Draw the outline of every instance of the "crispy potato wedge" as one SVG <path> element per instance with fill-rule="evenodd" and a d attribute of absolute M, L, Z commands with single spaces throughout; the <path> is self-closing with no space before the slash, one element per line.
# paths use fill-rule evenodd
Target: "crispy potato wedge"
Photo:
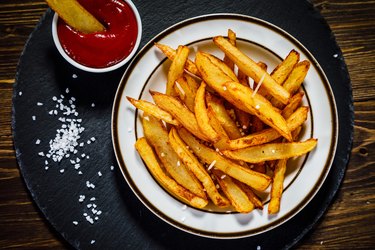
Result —
<path fill-rule="evenodd" d="M 228 40 L 221 36 L 217 36 L 213 38 L 214 43 L 237 65 L 240 70 L 253 79 L 258 82 L 264 76 L 263 84 L 264 88 L 266 88 L 271 95 L 282 103 L 287 104 L 289 101 L 290 94 L 280 85 L 265 71 L 250 58 L 230 43 Z"/>
<path fill-rule="evenodd" d="M 179 136 L 175 128 L 172 128 L 169 134 L 169 141 L 171 146 L 182 161 L 193 173 L 202 184 L 206 191 L 206 192 L 213 203 L 219 207 L 226 207 L 230 205 L 230 203 L 227 198 L 226 198 L 220 194 L 215 185 L 215 184 L 208 173 L 202 165 L 194 155 L 187 149 L 186 145 Z"/>
<path fill-rule="evenodd" d="M 141 100 L 137 100 L 127 96 L 126 98 L 137 108 L 153 116 L 166 122 L 167 123 L 177 126 L 179 125 L 179 122 L 172 117 L 172 115 L 165 111 L 160 108 L 154 104 L 147 101 Z"/>
<path fill-rule="evenodd" d="M 269 185 L 271 180 L 268 176 L 251 170 L 243 167 L 235 163 L 224 157 L 214 150 L 206 146 L 201 143 L 191 134 L 185 129 L 181 127 L 178 132 L 183 141 L 193 150 L 194 154 L 204 162 L 209 165 L 214 166 L 226 174 L 248 185 L 256 190 L 260 191 L 264 191 Z"/>
<path fill-rule="evenodd" d="M 233 207 L 234 207 L 237 212 L 243 213 L 247 213 L 251 212 L 254 208 L 254 204 L 250 201 L 247 195 L 236 183 L 232 178 L 228 176 L 221 171 L 213 168 L 212 172 L 215 177 L 216 180 L 220 186 L 224 193 L 230 200 Z"/>
<path fill-rule="evenodd" d="M 171 61 L 173 61 L 176 55 L 176 50 L 167 45 L 162 44 L 158 43 L 155 43 L 155 46 L 161 50 Z M 189 59 L 188 58 L 185 64 L 185 69 L 194 75 L 199 76 L 200 74 L 195 65 L 194 62 Z"/>
<path fill-rule="evenodd" d="M 165 174 L 151 146 L 147 142 L 146 138 L 142 137 L 136 141 L 135 146 L 136 149 L 145 163 L 147 167 L 153 176 L 160 185 L 168 192 L 175 197 L 180 200 L 194 207 L 199 208 L 204 208 L 208 204 L 208 200 L 200 197 L 192 193 L 188 190 L 180 185 L 174 180 L 169 177 L 169 176 Z"/>
<path fill-rule="evenodd" d="M 270 142 L 277 139 L 282 136 L 273 128 L 269 128 L 237 139 L 231 140 L 228 143 L 228 149 L 234 150 L 263 144 Z M 303 124 L 307 118 L 309 107 L 299 107 L 287 120 L 287 124 L 288 128 L 292 131 Z"/>
<path fill-rule="evenodd" d="M 202 132 L 204 134 L 209 138 L 211 142 L 217 142 L 219 139 L 219 134 L 214 130 L 209 121 L 205 100 L 206 84 L 202 82 L 196 94 L 194 110 L 195 111 L 195 115 L 198 125 Z"/>
<path fill-rule="evenodd" d="M 169 95 L 174 95 L 175 91 L 173 86 L 174 86 L 176 80 L 180 77 L 181 77 L 184 72 L 184 67 L 189 55 L 189 48 L 186 46 L 179 45 L 174 58 L 168 72 L 167 81 L 166 94 Z"/>
<path fill-rule="evenodd" d="M 202 133 L 199 127 L 194 114 L 177 99 L 177 98 L 153 91 L 150 91 L 151 94 L 157 106 L 158 106 L 169 113 L 183 126 L 196 136 L 202 140 L 209 141 L 209 139 L 206 135 Z"/>
<path fill-rule="evenodd" d="M 170 145 L 169 140 L 168 133 L 163 125 L 159 120 L 152 116 L 144 116 L 142 121 L 145 137 L 150 143 L 154 148 L 160 160 L 168 173 L 175 181 L 188 190 L 201 198 L 206 199 L 206 196 L 202 186 L 198 179 L 195 176 L 180 160 L 178 156 L 174 151 Z"/>
<path fill-rule="evenodd" d="M 63 19 L 66 23 L 74 29 L 78 31 L 86 34 L 91 33 L 100 32 L 105 30 L 105 27 L 90 13 L 80 5 L 78 1 L 74 0 L 45 0 L 51 9 L 58 13 L 58 16 Z"/>
<path fill-rule="evenodd" d="M 275 143 L 265 144 L 231 151 L 229 150 L 222 151 L 223 154 L 229 158 L 236 160 L 239 160 L 251 163 L 256 163 L 273 160 L 284 159 L 303 155 L 309 152 L 315 148 L 317 144 L 317 139 L 312 138 L 302 142 Z"/>

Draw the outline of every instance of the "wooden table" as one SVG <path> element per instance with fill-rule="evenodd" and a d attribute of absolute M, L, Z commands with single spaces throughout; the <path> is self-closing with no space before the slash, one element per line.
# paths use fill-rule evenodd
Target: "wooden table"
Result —
<path fill-rule="evenodd" d="M 342 185 L 337 195 L 326 214 L 313 231 L 302 240 L 298 247 L 302 249 L 319 248 L 360 249 L 375 248 L 375 157 L 372 153 L 375 148 L 375 79 L 375 2 L 371 0 L 356 1 L 346 0 L 313 0 L 314 5 L 326 19 L 334 33 L 338 43 L 342 50 L 348 67 L 352 82 L 355 111 L 355 125 L 354 142 L 350 162 Z M 17 63 L 27 39 L 47 7 L 42 0 L 1 0 L 0 5 L 0 248 L 33 248 L 37 249 L 50 248 L 67 248 L 71 247 L 49 225 L 33 202 L 20 174 L 17 164 L 13 147 L 11 125 L 12 93 Z"/>

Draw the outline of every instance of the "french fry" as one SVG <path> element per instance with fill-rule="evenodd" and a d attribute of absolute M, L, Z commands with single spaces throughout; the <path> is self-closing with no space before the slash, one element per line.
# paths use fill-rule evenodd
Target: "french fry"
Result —
<path fill-rule="evenodd" d="M 169 95 L 174 95 L 174 87 L 175 81 L 180 77 L 181 77 L 184 71 L 184 67 L 187 60 L 189 54 L 189 50 L 188 47 L 179 45 L 174 58 L 168 72 L 167 81 L 166 94 Z"/>
<path fill-rule="evenodd" d="M 252 92 L 250 88 L 246 87 L 235 82 L 227 82 L 222 85 L 227 88 L 228 95 L 232 97 L 229 99 L 236 98 L 233 104 L 245 111 L 242 105 L 246 107 L 245 109 L 250 110 L 251 113 L 255 115 L 266 124 L 278 131 L 281 135 L 289 141 L 291 140 L 291 133 L 287 125 L 285 120 L 280 113 L 276 112 L 271 103 L 266 99 L 263 96 L 255 94 L 252 98 Z"/>
<path fill-rule="evenodd" d="M 230 43 L 234 46 L 236 46 L 236 36 L 235 32 L 234 32 L 230 29 L 228 29 L 228 39 Z M 225 55 L 223 60 L 226 65 L 233 71 L 234 71 L 234 62 L 226 55 Z"/>
<path fill-rule="evenodd" d="M 158 106 L 169 113 L 183 126 L 196 136 L 202 140 L 209 141 L 208 137 L 202 133 L 198 125 L 194 114 L 187 108 L 177 99 L 171 96 L 166 95 L 155 91 L 150 91 L 151 94 L 157 106 Z"/>
<path fill-rule="evenodd" d="M 161 50 L 171 61 L 173 61 L 176 55 L 176 50 L 167 45 L 162 44 L 158 43 L 155 43 L 155 46 Z M 200 76 L 200 74 L 194 63 L 194 62 L 189 59 L 188 58 L 185 64 L 185 69 L 194 75 L 199 76 Z"/>
<path fill-rule="evenodd" d="M 281 137 L 281 136 L 276 130 L 272 128 L 268 128 L 258 132 L 236 139 L 228 141 L 228 149 L 234 150 L 264 144 L 275 140 Z M 288 128 L 292 131 L 303 124 L 307 118 L 309 107 L 299 107 L 287 120 L 287 124 Z"/>
<path fill-rule="evenodd" d="M 221 171 L 213 168 L 212 172 L 214 175 L 216 180 L 220 186 L 224 193 L 230 200 L 232 205 L 235 209 L 238 212 L 243 213 L 247 213 L 251 212 L 254 208 L 254 204 L 250 201 L 247 195 L 236 183 L 232 178 L 226 175 Z"/>
<path fill-rule="evenodd" d="M 285 119 L 277 112 L 273 108 L 270 102 L 263 97 L 257 94 L 253 95 L 253 91 L 249 88 L 235 81 L 231 81 L 230 77 L 226 75 L 222 69 L 228 66 L 213 56 L 199 51 L 196 55 L 196 65 L 201 73 L 201 75 L 205 82 L 232 104 L 243 111 L 256 115 L 264 122 L 268 125 L 274 128 L 282 135 L 290 141 L 291 137 L 290 132 L 286 125 Z M 216 65 L 222 65 L 219 67 Z"/>
<path fill-rule="evenodd" d="M 205 100 L 205 95 L 206 83 L 202 82 L 196 94 L 195 101 L 195 105 L 194 107 L 196 120 L 198 124 L 198 126 L 205 135 L 209 138 L 211 142 L 215 142 L 219 141 L 219 134 L 214 130 L 209 121 Z"/>
<path fill-rule="evenodd" d="M 270 194 L 271 198 L 268 207 L 268 213 L 270 214 L 274 214 L 278 212 L 279 212 L 281 196 L 282 196 L 285 171 L 286 171 L 286 167 L 288 159 L 281 159 L 276 163 L 274 171 L 273 182 L 271 188 L 271 192 Z"/>
<path fill-rule="evenodd" d="M 264 88 L 266 88 L 272 96 L 284 104 L 287 104 L 289 100 L 290 94 L 280 85 L 265 71 L 251 59 L 238 49 L 222 36 L 217 36 L 213 38 L 214 43 L 238 66 L 238 68 L 255 81 L 259 82 L 260 79 L 264 77 L 263 84 Z"/>
<path fill-rule="evenodd" d="M 160 108 L 154 104 L 147 101 L 141 100 L 137 100 L 130 97 L 127 97 L 130 103 L 131 103 L 137 108 L 153 116 L 166 122 L 167 123 L 177 126 L 179 125 L 179 122 L 172 117 L 172 115 L 165 111 Z"/>
<path fill-rule="evenodd" d="M 225 197 L 220 194 L 215 185 L 213 181 L 208 173 L 202 165 L 190 151 L 186 148 L 186 144 L 182 141 L 175 129 L 176 128 L 172 128 L 169 134 L 169 141 L 171 146 L 179 157 L 183 162 L 193 173 L 202 184 L 213 203 L 219 207 L 226 207 L 230 205 L 229 201 Z"/>
<path fill-rule="evenodd" d="M 272 183 L 270 195 L 270 201 L 268 207 L 268 213 L 270 214 L 274 214 L 278 212 L 279 212 L 282 193 L 283 193 L 285 174 L 287 166 L 287 163 L 288 159 L 283 159 L 276 161 L 276 163 L 274 169 L 273 181 Z M 299 135 L 301 130 L 301 126 L 300 126 L 292 132 L 293 140 L 297 139 Z"/>
<path fill-rule="evenodd" d="M 147 167 L 153 176 L 160 185 L 168 192 L 175 197 L 185 203 L 197 208 L 204 208 L 208 203 L 208 201 L 192 193 L 180 185 L 174 180 L 164 173 L 163 169 L 159 164 L 158 160 L 151 146 L 147 142 L 146 138 L 142 137 L 136 141 L 135 146 L 136 149 L 145 163 Z"/>
<path fill-rule="evenodd" d="M 206 199 L 206 196 L 204 192 L 201 184 L 198 180 L 193 174 L 180 160 L 178 156 L 174 151 L 169 144 L 169 140 L 168 133 L 162 123 L 157 119 L 152 116 L 144 116 L 142 121 L 145 137 L 150 143 L 154 148 L 159 158 L 166 170 L 174 180 L 182 186 L 201 198 Z"/>
<path fill-rule="evenodd" d="M 301 103 L 302 99 L 304 95 L 304 92 L 301 91 L 296 94 L 292 96 L 290 103 L 283 109 L 281 114 L 285 119 L 289 118 L 292 114 L 298 107 Z"/>
<path fill-rule="evenodd" d="M 317 144 L 317 139 L 312 138 L 302 142 L 275 143 L 265 144 L 231 151 L 227 150 L 221 152 L 230 159 L 239 160 L 251 163 L 255 163 L 267 161 L 274 160 L 284 159 L 293 157 L 300 156 L 309 152 L 315 148 Z"/>
<path fill-rule="evenodd" d="M 251 203 L 253 203 L 255 208 L 263 209 L 263 205 L 261 200 L 260 199 L 254 192 L 250 187 L 243 183 L 237 180 L 233 179 L 233 180 L 246 194 Z"/>
<path fill-rule="evenodd" d="M 272 71 L 271 75 L 274 80 L 281 85 L 282 85 L 298 62 L 300 58 L 300 56 L 298 52 L 294 50 L 291 50 L 285 59 Z"/>
<path fill-rule="evenodd" d="M 294 94 L 300 87 L 304 80 L 306 76 L 310 66 L 310 63 L 307 61 L 300 61 L 294 68 L 284 83 L 283 86 L 290 94 Z M 271 101 L 275 107 L 281 108 L 283 107 L 283 103 L 281 103 L 277 100 L 273 99 Z"/>
<path fill-rule="evenodd" d="M 74 0 L 45 0 L 51 9 L 58 13 L 58 16 L 63 19 L 66 23 L 74 29 L 81 32 L 86 34 L 91 33 L 100 32 L 105 30 L 105 27 L 90 13 L 80 5 L 78 1 Z"/>
<path fill-rule="evenodd" d="M 241 134 L 235 123 L 228 114 L 226 110 L 222 100 L 208 93 L 206 95 L 206 100 L 208 107 L 212 109 L 218 121 L 219 121 L 223 128 L 226 132 L 229 138 L 234 139 L 240 138 Z"/>
<path fill-rule="evenodd" d="M 188 79 L 187 74 L 183 74 L 183 76 L 179 77 L 176 81 L 174 87 L 180 98 L 189 109 L 190 111 L 194 112 L 195 98 L 196 93 L 197 89 L 195 89 L 195 86 L 191 86 L 191 84 Z"/>
<path fill-rule="evenodd" d="M 207 164 L 214 166 L 226 174 L 248 185 L 256 190 L 260 191 L 264 191 L 269 185 L 271 180 L 268 176 L 251 170 L 243 167 L 233 162 L 222 156 L 214 150 L 206 146 L 201 143 L 185 129 L 181 127 L 178 132 L 183 141 L 192 149 L 195 155 Z"/>

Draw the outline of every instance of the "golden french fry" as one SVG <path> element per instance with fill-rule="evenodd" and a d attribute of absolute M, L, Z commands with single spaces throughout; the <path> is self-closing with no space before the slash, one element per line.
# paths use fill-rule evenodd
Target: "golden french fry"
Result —
<path fill-rule="evenodd" d="M 257 94 L 253 95 L 253 91 L 248 87 L 244 86 L 237 82 L 229 80 L 230 78 L 222 69 L 226 67 L 230 70 L 224 63 L 211 55 L 199 51 L 196 55 L 196 65 L 201 73 L 201 75 L 205 82 L 223 97 L 236 107 L 244 111 L 255 115 L 268 125 L 274 128 L 282 135 L 290 141 L 291 137 L 290 132 L 286 125 L 285 119 L 277 112 L 273 108 L 271 103 L 262 96 Z M 216 65 L 222 65 L 219 67 Z"/>
<path fill-rule="evenodd" d="M 270 102 L 262 96 L 256 94 L 252 96 L 253 91 L 249 88 L 235 82 L 227 82 L 222 85 L 228 90 L 226 92 L 232 97 L 229 99 L 235 98 L 235 106 L 245 111 L 249 109 L 251 113 L 255 115 L 266 124 L 278 131 L 281 135 L 289 141 L 291 140 L 291 133 L 287 125 L 285 120 L 280 113 L 275 110 Z M 246 110 L 242 107 L 246 107 Z"/>
<path fill-rule="evenodd" d="M 174 58 L 168 72 L 167 81 L 166 94 L 169 95 L 174 95 L 174 90 L 173 86 L 174 86 L 176 80 L 180 77 L 181 77 L 184 71 L 184 67 L 189 55 L 189 47 L 179 45 Z"/>
<path fill-rule="evenodd" d="M 126 97 L 135 107 L 153 116 L 166 122 L 167 123 L 178 126 L 179 124 L 178 120 L 173 119 L 172 115 L 165 111 L 160 108 L 154 104 L 147 101 L 141 100 L 137 100 L 130 97 Z"/>
<path fill-rule="evenodd" d="M 230 139 L 236 139 L 241 137 L 241 134 L 238 128 L 227 112 L 224 105 L 222 100 L 208 93 L 206 95 L 206 100 L 208 107 L 212 109 L 217 119 L 220 123 Z"/>
<path fill-rule="evenodd" d="M 254 204 L 250 201 L 246 193 L 236 184 L 232 178 L 228 176 L 221 171 L 213 168 L 212 172 L 214 175 L 216 180 L 220 186 L 224 193 L 230 200 L 232 205 L 235 209 L 238 212 L 243 213 L 247 213 L 251 212 L 254 208 Z"/>
<path fill-rule="evenodd" d="M 229 158 L 243 161 L 251 163 L 255 163 L 267 161 L 274 160 L 289 158 L 293 157 L 300 156 L 309 152 L 314 149 L 317 144 L 317 139 L 312 138 L 302 142 L 275 143 L 270 143 L 231 151 L 227 150 L 223 151 L 223 154 Z"/>
<path fill-rule="evenodd" d="M 290 94 L 293 94 L 299 89 L 303 82 L 306 76 L 310 66 L 309 62 L 305 60 L 298 63 L 297 64 L 292 71 L 284 83 L 283 86 Z M 272 99 L 271 102 L 272 102 L 274 106 L 279 108 L 283 107 L 283 104 L 276 100 Z"/>
<path fill-rule="evenodd" d="M 208 201 L 192 193 L 180 185 L 175 181 L 165 174 L 161 167 L 155 154 L 151 147 L 147 142 L 146 138 L 142 137 L 136 141 L 135 146 L 136 149 L 145 163 L 147 167 L 153 176 L 160 185 L 164 188 L 172 195 L 178 199 L 194 207 L 199 208 L 204 208 L 208 203 Z"/>
<path fill-rule="evenodd" d="M 274 214 L 278 212 L 279 212 L 281 196 L 282 196 L 283 190 L 284 177 L 286 169 L 287 159 L 281 159 L 276 163 L 274 171 L 273 182 L 271 188 L 271 192 L 270 194 L 271 198 L 268 207 L 268 213 L 270 214 Z"/>
<path fill-rule="evenodd" d="M 171 146 L 179 157 L 183 162 L 193 173 L 202 184 L 211 200 L 212 200 L 214 204 L 220 207 L 226 207 L 230 205 L 229 201 L 223 196 L 219 192 L 210 176 L 195 156 L 186 148 L 186 144 L 182 141 L 175 129 L 176 128 L 172 128 L 169 134 L 169 141 Z"/>
<path fill-rule="evenodd" d="M 234 150 L 262 144 L 270 142 L 277 139 L 281 137 L 281 136 L 276 130 L 272 128 L 268 128 L 258 132 L 251 134 L 247 136 L 232 140 L 229 140 L 228 145 L 228 149 Z M 309 107 L 299 107 L 287 120 L 287 124 L 288 128 L 292 131 L 303 124 L 307 118 Z"/>
<path fill-rule="evenodd" d="M 152 116 L 144 116 L 142 121 L 145 137 L 150 143 L 154 148 L 159 158 L 166 170 L 175 181 L 188 190 L 201 198 L 206 199 L 205 193 L 201 184 L 198 180 L 193 174 L 180 160 L 178 156 L 170 146 L 169 141 L 168 133 L 162 123 L 157 119 Z"/>
<path fill-rule="evenodd" d="M 263 205 L 261 200 L 260 199 L 254 192 L 250 187 L 243 183 L 238 181 L 238 180 L 233 179 L 233 180 L 246 194 L 251 203 L 253 203 L 255 208 L 263 209 Z"/>
<path fill-rule="evenodd" d="M 157 106 L 171 114 L 178 122 L 196 136 L 202 140 L 209 141 L 209 139 L 206 135 L 202 133 L 198 125 L 194 114 L 177 99 L 171 96 L 166 95 L 155 91 L 150 91 L 151 94 Z"/>
<path fill-rule="evenodd" d="M 83 33 L 91 33 L 103 31 L 105 30 L 105 27 L 90 13 L 80 5 L 78 1 L 74 0 L 45 0 L 51 9 L 58 13 L 58 16 L 63 19 L 66 23 L 74 29 Z"/>
<path fill-rule="evenodd" d="M 270 194 L 270 200 L 268 208 L 268 213 L 270 214 L 274 214 L 278 212 L 279 212 L 282 193 L 283 193 L 283 189 L 285 176 L 285 172 L 287 167 L 287 160 L 289 159 L 282 159 L 277 161 L 272 161 L 276 163 L 275 164 L 273 168 L 274 170 L 273 181 Z M 297 139 L 299 135 L 301 130 L 301 126 L 300 126 L 292 132 L 293 140 Z"/>
<path fill-rule="evenodd" d="M 274 80 L 281 85 L 282 85 L 289 75 L 297 63 L 298 63 L 300 56 L 298 52 L 294 50 L 291 50 L 290 52 L 284 60 L 272 71 L 271 75 Z"/>
<path fill-rule="evenodd" d="M 173 61 L 176 55 L 176 50 L 167 45 L 162 44 L 158 43 L 155 43 L 155 46 L 161 50 L 169 59 Z M 195 65 L 194 62 L 189 59 L 188 58 L 185 64 L 185 69 L 194 75 L 199 76 L 200 74 Z"/>
<path fill-rule="evenodd" d="M 268 176 L 251 170 L 243 167 L 224 157 L 214 150 L 206 146 L 201 143 L 185 129 L 181 127 L 178 132 L 183 141 L 192 149 L 196 156 L 206 163 L 212 167 L 214 166 L 218 169 L 222 171 L 226 174 L 242 182 L 259 191 L 264 191 L 269 185 L 271 180 Z"/>
<path fill-rule="evenodd" d="M 194 112 L 195 98 L 196 93 L 197 89 L 195 89 L 195 86 L 191 86 L 190 82 L 188 82 L 186 75 L 187 74 L 183 74 L 183 76 L 178 78 L 175 83 L 174 87 L 180 98 L 189 109 L 190 111 Z"/>
<path fill-rule="evenodd" d="M 236 46 L 236 33 L 234 32 L 230 29 L 228 29 L 228 39 L 230 43 L 234 46 Z M 234 71 L 234 62 L 226 55 L 225 55 L 223 60 L 226 65 L 233 71 Z"/>
<path fill-rule="evenodd" d="M 294 111 L 298 108 L 301 103 L 302 99 L 304 95 L 304 92 L 301 91 L 291 97 L 293 98 L 290 99 L 290 103 L 283 109 L 281 115 L 286 119 L 290 117 Z"/>
<path fill-rule="evenodd" d="M 202 132 L 204 134 L 209 138 L 211 142 L 217 142 L 219 139 L 219 135 L 212 127 L 209 122 L 209 118 L 207 112 L 205 100 L 205 93 L 206 85 L 203 81 L 196 94 L 194 110 L 195 111 L 195 115 L 198 125 Z"/>
<path fill-rule="evenodd" d="M 258 82 L 263 78 L 263 85 L 274 98 L 285 104 L 287 104 L 289 100 L 290 95 L 288 91 L 287 91 L 280 85 L 265 71 L 250 58 L 247 56 L 222 36 L 217 36 L 213 38 L 214 43 L 237 65 L 240 70 L 253 79 Z"/>

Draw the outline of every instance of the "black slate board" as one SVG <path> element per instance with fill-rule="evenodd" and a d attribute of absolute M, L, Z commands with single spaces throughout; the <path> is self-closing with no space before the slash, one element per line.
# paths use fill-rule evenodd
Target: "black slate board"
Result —
<path fill-rule="evenodd" d="M 336 99 L 339 118 L 339 137 L 336 155 L 330 173 L 321 189 L 313 200 L 296 216 L 276 229 L 253 237 L 233 240 L 215 240 L 190 235 L 172 227 L 159 219 L 141 204 L 127 185 L 117 167 L 112 147 L 111 136 L 111 119 L 112 103 L 117 86 L 126 66 L 111 73 L 99 74 L 86 73 L 72 67 L 61 58 L 54 46 L 51 34 L 51 24 L 53 13 L 48 10 L 30 37 L 19 62 L 13 99 L 13 134 L 17 159 L 24 180 L 35 202 L 52 226 L 74 247 L 80 249 L 96 248 L 101 249 L 207 249 L 229 249 L 238 248 L 255 249 L 259 246 L 263 249 L 289 248 L 296 245 L 314 226 L 327 209 L 340 185 L 346 170 L 352 144 L 354 114 L 350 79 L 342 54 L 336 43 L 333 35 L 324 20 L 309 2 L 296 0 L 264 1 L 259 0 L 245 1 L 226 1 L 192 0 L 181 3 L 169 0 L 139 1 L 134 1 L 142 18 L 143 28 L 142 47 L 154 36 L 166 28 L 187 18 L 212 13 L 237 13 L 257 17 L 272 23 L 287 31 L 305 45 L 321 65 L 330 82 Z M 80 141 L 87 142 L 91 137 L 95 137 L 96 141 L 83 147 L 77 147 L 79 156 L 84 153 L 91 157 L 82 160 L 80 170 L 84 173 L 80 176 L 69 161 L 51 164 L 47 172 L 44 168 L 46 159 L 37 153 L 49 150 L 48 140 L 55 138 L 56 131 L 61 125 L 56 116 L 47 113 L 54 108 L 53 96 L 59 97 L 62 93 L 66 99 L 75 96 L 78 115 L 85 130 Z M 82 214 L 91 212 L 88 203 L 95 203 L 102 213 L 94 224 L 90 224 Z M 95 189 L 86 188 L 86 180 L 96 185 Z M 84 202 L 79 202 L 79 195 L 86 195 Z M 90 202 L 90 197 L 95 197 L 96 201 Z M 37 139 L 41 141 L 39 145 L 35 143 Z M 77 221 L 79 225 L 74 225 L 72 221 Z M 65 169 L 64 173 L 60 173 L 61 168 Z M 38 101 L 44 106 L 37 106 Z"/>

